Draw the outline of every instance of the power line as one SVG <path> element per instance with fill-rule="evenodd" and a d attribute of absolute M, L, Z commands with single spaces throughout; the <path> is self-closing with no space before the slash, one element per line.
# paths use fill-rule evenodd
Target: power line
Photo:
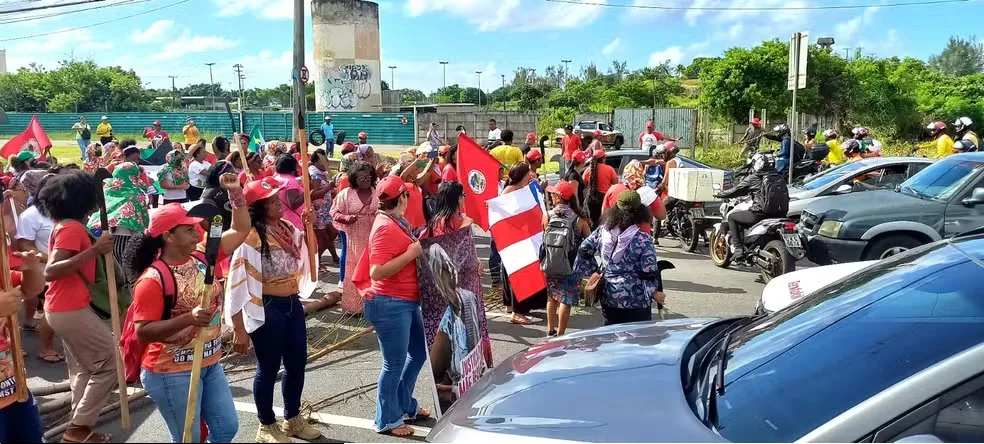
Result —
<path fill-rule="evenodd" d="M 25 22 L 49 18 L 61 16 L 98 9 L 103 9 L 121 6 L 125 6 L 148 2 L 153 0 L 124 0 L 120 2 L 112 4 L 83 8 L 75 9 L 67 11 L 62 11 L 30 16 L 18 17 L 0 21 L 0 24 L 8 24 Z M 53 5 L 57 7 L 61 5 Z"/>
<path fill-rule="evenodd" d="M 181 0 L 159 7 L 136 13 L 124 16 L 115 17 L 111 20 L 90 24 L 78 27 L 59 30 L 45 33 L 1 39 L 0 42 L 14 41 L 46 36 L 75 31 L 108 24 L 112 23 L 116 23 L 123 20 L 152 13 L 190 1 L 191 0 Z"/>
<path fill-rule="evenodd" d="M 53 8 L 73 6 L 86 4 L 103 2 L 108 0 L 82 0 L 74 2 L 66 3 L 50 4 L 39 6 L 35 6 L 17 9 L 0 10 L 0 15 L 17 13 L 20 12 L 28 12 Z"/>
<path fill-rule="evenodd" d="M 680 11 L 694 10 L 705 11 L 797 11 L 863 9 L 871 7 L 884 8 L 933 5 L 956 3 L 968 3 L 975 0 L 928 0 L 912 2 L 903 2 L 876 4 L 878 3 L 846 5 L 804 6 L 796 7 L 746 7 L 716 6 L 696 7 L 649 5 L 623 4 L 570 0 L 544 0 L 548 2 L 579 5 L 639 9 L 646 9 Z"/>

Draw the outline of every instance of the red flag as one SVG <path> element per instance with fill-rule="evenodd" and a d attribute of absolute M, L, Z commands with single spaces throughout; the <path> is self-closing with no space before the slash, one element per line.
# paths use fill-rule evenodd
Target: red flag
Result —
<path fill-rule="evenodd" d="M 543 241 L 542 211 L 531 189 L 525 188 L 494 198 L 487 202 L 489 219 L 491 227 L 490 232 L 502 259 L 502 265 L 507 273 L 510 285 L 517 300 L 522 301 L 536 294 L 546 288 L 546 279 L 540 268 L 539 252 Z"/>
<path fill-rule="evenodd" d="M 8 141 L 0 150 L 0 156 L 6 159 L 21 152 L 27 143 L 31 142 L 35 149 L 32 149 L 41 161 L 46 160 L 46 154 L 52 146 L 49 138 L 38 120 L 37 116 L 34 114 L 28 127 L 24 132 Z"/>
<path fill-rule="evenodd" d="M 479 226 L 488 231 L 490 227 L 488 211 L 486 202 L 498 195 L 498 187 L 500 164 L 497 160 L 470 138 L 462 133 L 458 140 L 457 169 L 458 177 L 464 187 L 465 203 L 465 214 L 473 219 Z"/>

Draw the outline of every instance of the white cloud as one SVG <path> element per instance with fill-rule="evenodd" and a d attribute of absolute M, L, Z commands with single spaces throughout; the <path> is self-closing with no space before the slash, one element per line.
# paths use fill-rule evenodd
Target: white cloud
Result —
<path fill-rule="evenodd" d="M 582 27 L 594 21 L 604 14 L 604 6 L 598 5 L 607 3 L 607 0 L 589 1 L 596 4 L 581 5 L 566 3 L 558 3 L 530 0 L 503 0 L 499 1 L 479 0 L 408 0 L 403 9 L 408 16 L 415 17 L 430 13 L 443 12 L 463 19 L 483 32 L 506 28 L 518 31 L 539 31 L 555 29 L 570 29 Z"/>
<path fill-rule="evenodd" d="M 175 23 L 171 20 L 158 20 L 151 24 L 150 26 L 136 30 L 132 35 L 131 40 L 135 43 L 149 43 L 161 41 L 171 32 L 175 31 L 174 27 Z"/>
<path fill-rule="evenodd" d="M 264 19 L 280 20 L 293 18 L 293 0 L 214 0 L 217 10 L 217 14 L 222 17 L 230 17 L 242 15 L 246 13 L 250 13 L 259 18 Z M 309 15 L 311 10 L 311 1 L 307 0 L 305 7 L 306 15 Z"/>
<path fill-rule="evenodd" d="M 744 24 L 740 22 L 734 24 L 729 28 L 728 33 L 728 38 L 732 40 L 738 39 L 742 34 L 744 30 Z"/>
<path fill-rule="evenodd" d="M 230 40 L 220 36 L 196 36 L 186 32 L 178 38 L 168 41 L 160 51 L 151 56 L 152 59 L 161 60 L 169 60 L 179 58 L 191 53 L 197 53 L 215 50 L 225 50 L 237 46 L 240 41 Z"/>
<path fill-rule="evenodd" d="M 684 51 L 682 47 L 678 46 L 672 46 L 660 51 L 653 52 L 649 58 L 648 66 L 652 67 L 660 64 L 668 60 L 671 65 L 675 65 L 683 61 L 684 55 Z"/>
<path fill-rule="evenodd" d="M 837 25 L 834 30 L 834 36 L 838 43 L 842 42 L 846 43 L 852 41 L 863 28 L 872 24 L 875 15 L 879 8 L 877 7 L 867 7 L 861 15 L 856 16 L 850 20 Z"/>
<path fill-rule="evenodd" d="M 602 49 L 602 55 L 609 57 L 616 53 L 621 47 L 621 42 L 620 37 L 616 37 Z"/>

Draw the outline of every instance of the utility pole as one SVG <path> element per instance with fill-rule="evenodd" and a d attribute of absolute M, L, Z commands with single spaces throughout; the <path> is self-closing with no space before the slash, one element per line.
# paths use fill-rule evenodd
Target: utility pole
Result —
<path fill-rule="evenodd" d="M 177 92 L 175 84 L 175 80 L 178 76 L 171 75 L 167 76 L 172 80 L 172 110 L 176 109 L 177 96 Z"/>
<path fill-rule="evenodd" d="M 851 48 L 849 46 L 848 48 L 844 48 L 845 56 L 845 60 L 849 60 L 850 59 L 849 52 Z"/>
<path fill-rule="evenodd" d="M 502 88 L 503 110 L 504 112 L 506 107 L 505 92 L 504 88 L 505 86 L 505 75 L 501 73 L 502 83 Z"/>
<path fill-rule="evenodd" d="M 478 96 L 478 106 L 481 107 L 481 96 L 482 92 L 481 85 L 481 77 L 482 71 L 476 71 L 476 73 L 478 77 L 478 91 L 479 89 Z"/>
<path fill-rule="evenodd" d="M 214 110 L 214 101 L 215 93 L 212 66 L 216 64 L 215 62 L 209 62 L 204 64 L 209 67 L 210 81 L 210 87 L 211 101 L 210 110 Z"/>
<path fill-rule="evenodd" d="M 395 90 L 395 69 L 398 67 L 394 65 L 388 66 L 388 67 L 391 71 L 391 77 L 390 88 L 391 90 Z"/>
<path fill-rule="evenodd" d="M 299 150 L 302 170 L 301 180 L 303 189 L 303 198 L 305 211 L 310 211 L 312 207 L 311 196 L 310 174 L 308 174 L 309 162 L 308 146 L 305 128 L 305 110 L 306 106 L 305 95 L 308 72 L 305 66 L 305 48 L 304 44 L 305 6 L 308 0 L 294 0 L 293 29 L 294 38 L 293 53 L 293 80 L 294 94 L 293 105 L 295 141 Z M 309 222 L 304 224 L 310 265 L 316 263 L 316 247 L 315 243 L 313 225 Z M 313 281 L 317 280 L 317 267 L 311 267 L 310 276 Z"/>
<path fill-rule="evenodd" d="M 447 61 L 442 61 L 438 62 L 442 65 L 443 71 L 443 87 L 445 88 L 447 87 L 446 78 L 446 68 L 449 62 Z"/>
<path fill-rule="evenodd" d="M 238 111 L 240 120 L 239 119 L 240 133 L 244 133 L 244 100 L 245 102 L 244 93 L 244 84 L 245 74 L 243 71 L 243 65 L 237 63 L 234 67 L 236 69 L 239 89 Z"/>
<path fill-rule="evenodd" d="M 569 79 L 569 64 L 572 60 L 567 59 L 560 61 L 565 64 L 564 65 L 564 74 L 563 78 L 564 86 L 564 91 L 566 91 L 567 82 Z"/>

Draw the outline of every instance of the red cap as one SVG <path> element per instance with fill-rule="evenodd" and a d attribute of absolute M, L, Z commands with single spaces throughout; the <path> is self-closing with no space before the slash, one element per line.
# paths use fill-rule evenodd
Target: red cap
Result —
<path fill-rule="evenodd" d="M 345 142 L 342 146 L 342 154 L 345 154 L 356 151 L 356 145 L 351 142 Z"/>
<path fill-rule="evenodd" d="M 246 184 L 244 192 L 247 205 L 250 205 L 260 200 L 266 199 L 277 194 L 281 186 L 280 182 L 276 178 L 270 177 L 259 180 L 255 180 Z"/>
<path fill-rule="evenodd" d="M 761 119 L 756 117 L 757 118 L 753 118 L 752 123 L 752 125 L 756 126 L 760 126 L 761 122 Z"/>
<path fill-rule="evenodd" d="M 180 203 L 171 203 L 151 211 L 150 216 L 150 223 L 145 232 L 152 237 L 158 237 L 180 225 L 197 225 L 204 219 L 195 217 L 190 217 L 187 215 L 188 211 Z"/>
<path fill-rule="evenodd" d="M 533 140 L 531 141 L 536 141 L 537 138 L 535 133 L 528 133 L 526 137 L 527 142 L 528 141 Z"/>
<path fill-rule="evenodd" d="M 646 128 L 649 129 L 654 129 L 655 127 L 654 122 L 650 121 L 648 121 L 646 125 Z"/>
<path fill-rule="evenodd" d="M 157 126 L 160 126 L 161 124 L 162 123 L 158 120 L 153 123 L 153 124 Z"/>
<path fill-rule="evenodd" d="M 587 156 L 585 152 L 586 151 L 578 150 L 572 154 L 572 162 L 576 163 L 580 163 L 585 161 Z"/>
<path fill-rule="evenodd" d="M 595 159 L 602 159 L 606 157 L 606 152 L 602 149 L 595 149 L 592 154 Z"/>
<path fill-rule="evenodd" d="M 569 200 L 574 196 L 575 190 L 573 186 L 570 182 L 564 180 L 560 180 L 554 185 L 548 186 L 546 189 L 547 192 L 559 195 L 562 199 Z"/>
<path fill-rule="evenodd" d="M 367 133 L 363 131 L 358 133 L 357 137 L 361 139 L 362 138 L 366 138 L 368 137 Z"/>
<path fill-rule="evenodd" d="M 537 149 L 531 149 L 526 155 L 526 159 L 529 161 L 533 161 L 538 160 L 543 158 L 543 154 Z"/>
<path fill-rule="evenodd" d="M 599 130 L 595 130 L 593 133 L 593 137 L 597 138 L 602 136 L 602 132 Z"/>
<path fill-rule="evenodd" d="M 406 191 L 406 186 L 403 181 L 399 176 L 388 176 L 377 183 L 376 190 L 377 198 L 381 201 L 388 201 L 397 198 Z"/>

